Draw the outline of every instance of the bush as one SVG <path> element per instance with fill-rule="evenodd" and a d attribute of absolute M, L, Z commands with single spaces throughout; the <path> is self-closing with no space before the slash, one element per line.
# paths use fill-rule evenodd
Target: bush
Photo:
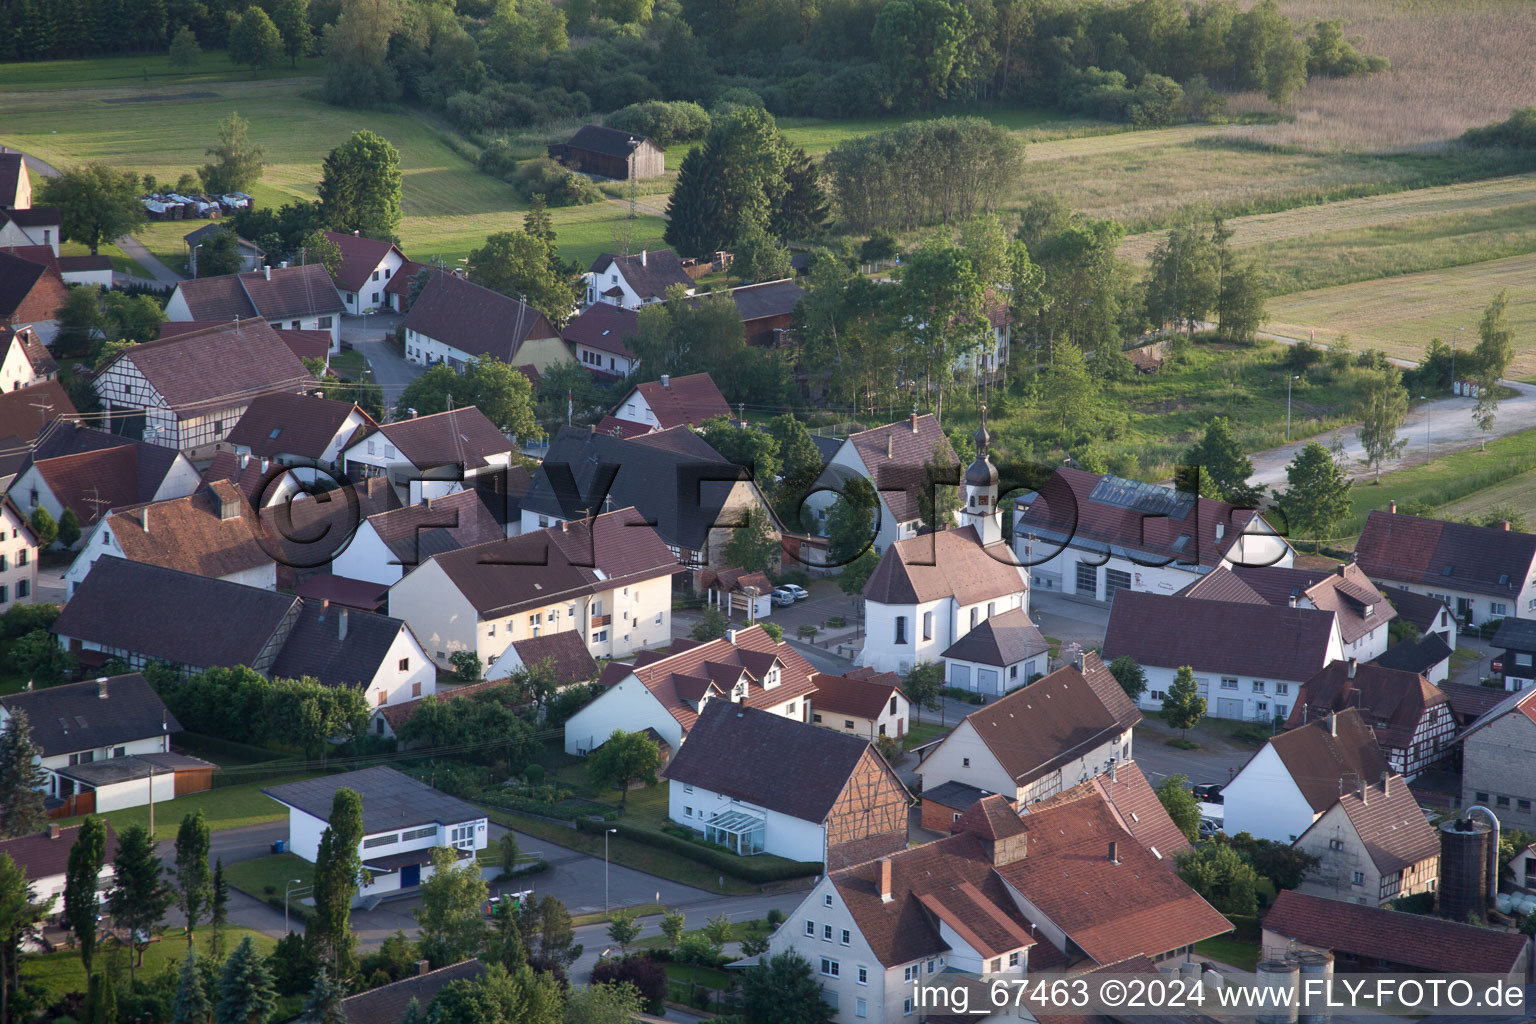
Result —
<path fill-rule="evenodd" d="M 294 755 L 274 751 L 268 748 L 190 731 L 184 731 L 176 734 L 176 744 L 194 753 L 225 754 L 247 761 L 258 762 L 266 762 L 284 760 L 298 760 Z"/>
<path fill-rule="evenodd" d="M 504 180 L 509 179 L 514 173 L 518 164 L 517 152 L 505 137 L 497 137 L 483 148 L 477 162 L 477 167 L 483 173 Z"/>
<path fill-rule="evenodd" d="M 781 864 L 762 863 L 750 858 L 743 858 L 722 849 L 717 849 L 661 832 L 654 832 L 621 822 L 616 825 L 583 817 L 576 822 L 579 831 L 600 834 L 607 828 L 616 826 L 618 835 L 623 838 L 692 859 L 713 869 L 751 883 L 762 884 L 822 874 L 824 867 L 821 862 L 788 862 Z"/>
<path fill-rule="evenodd" d="M 590 980 L 592 984 L 632 984 L 639 993 L 647 1013 L 658 1016 L 664 1013 L 668 977 L 660 960 L 647 956 L 634 955 L 621 959 L 601 962 L 593 968 Z"/>
<path fill-rule="evenodd" d="M 538 194 L 544 195 L 548 206 L 553 207 L 591 204 L 603 201 L 603 194 L 592 181 L 567 169 L 547 156 L 519 163 L 510 180 L 525 198 Z"/>
<path fill-rule="evenodd" d="M 703 138 L 712 126 L 709 114 L 699 104 L 683 101 L 652 101 L 630 104 L 610 114 L 603 120 L 606 127 L 648 137 L 659 146 L 665 148 L 675 143 Z"/>
<path fill-rule="evenodd" d="M 1524 150 L 1536 149 L 1536 106 L 1527 106 L 1516 110 L 1504 121 L 1469 129 L 1461 136 L 1464 144 L 1475 147 L 1505 147 Z"/>

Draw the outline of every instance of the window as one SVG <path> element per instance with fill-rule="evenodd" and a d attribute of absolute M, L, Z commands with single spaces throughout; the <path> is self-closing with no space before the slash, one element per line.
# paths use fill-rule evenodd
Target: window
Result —
<path fill-rule="evenodd" d="M 5 571 L 9 569 L 9 563 L 8 556 L 0 552 L 0 571 Z"/>
<path fill-rule="evenodd" d="M 421 695 L 422 684 L 419 680 L 412 683 L 412 688 L 411 692 L 413 698 L 419 698 Z"/>
<path fill-rule="evenodd" d="M 1020 953 L 1016 951 L 1009 953 L 1008 962 L 1010 967 L 1015 967 L 1019 965 L 1020 961 Z"/>
<path fill-rule="evenodd" d="M 889 713 L 895 714 L 897 710 L 897 698 L 893 695 L 889 701 Z"/>
<path fill-rule="evenodd" d="M 1364 874 L 1360 871 L 1353 872 L 1352 881 L 1354 885 L 1364 885 Z"/>
<path fill-rule="evenodd" d="M 385 458 L 396 458 L 396 451 L 393 445 L 385 443 Z"/>
<path fill-rule="evenodd" d="M 1528 653 L 1516 653 L 1514 661 L 1517 666 L 1528 667 L 1532 665 L 1532 655 Z"/>
<path fill-rule="evenodd" d="M 833 930 L 831 924 L 823 924 L 823 933 L 822 937 L 824 941 L 831 941 L 833 936 Z"/>
<path fill-rule="evenodd" d="M 348 293 L 346 301 L 350 304 L 355 301 L 355 293 Z"/>
<path fill-rule="evenodd" d="M 44 228 L 43 233 L 43 241 L 45 245 L 51 245 L 51 229 Z"/>
<path fill-rule="evenodd" d="M 863 966 L 859 966 L 857 969 L 856 979 L 858 984 L 864 985 L 868 985 L 868 969 Z"/>
<path fill-rule="evenodd" d="M 897 616 L 895 620 L 895 632 L 894 643 L 899 644 L 906 644 L 906 616 Z"/>
<path fill-rule="evenodd" d="M 371 301 L 376 304 L 377 304 L 379 300 L 379 292 L 373 292 L 371 296 Z"/>
<path fill-rule="evenodd" d="M 213 421 L 213 429 L 215 434 L 222 433 L 222 421 L 217 419 Z"/>
<path fill-rule="evenodd" d="M 904 983 L 910 983 L 914 981 L 918 975 L 919 971 L 918 965 L 911 965 L 904 968 L 903 977 Z"/>
<path fill-rule="evenodd" d="M 913 997 L 908 997 L 903 1000 L 903 1016 L 910 1016 L 913 1012 Z"/>
<path fill-rule="evenodd" d="M 1329 842 L 1329 849 L 1335 851 L 1342 851 L 1344 847 L 1343 841 L 1339 839 L 1331 839 Z"/>
<path fill-rule="evenodd" d="M 327 330 L 331 329 L 333 326 L 333 317 L 329 316 L 323 316 L 318 318 L 318 329 Z"/>
<path fill-rule="evenodd" d="M 1475 799 L 1479 802 L 1486 803 L 1490 798 L 1489 794 L 1485 792 L 1477 792 L 1475 795 Z"/>
<path fill-rule="evenodd" d="M 474 842 L 475 826 L 471 824 L 454 826 L 451 830 L 450 839 L 451 844 L 456 847 L 472 847 Z"/>
<path fill-rule="evenodd" d="M 29 596 L 30 592 L 30 580 L 21 580 L 16 583 L 16 597 L 19 599 Z"/>
<path fill-rule="evenodd" d="M 856 998 L 855 1005 L 855 1016 L 858 1018 L 867 1018 L 867 1001 L 863 998 Z"/>
<path fill-rule="evenodd" d="M 366 444 L 366 451 L 368 455 L 377 455 L 376 446 L 376 442 L 373 440 L 368 440 Z"/>
<path fill-rule="evenodd" d="M 29 562 L 29 552 L 25 549 L 21 549 L 17 555 L 17 564 L 20 566 L 26 566 Z"/>
<path fill-rule="evenodd" d="M 1499 602 L 1490 602 L 1491 613 L 1495 616 L 1505 616 L 1507 613 L 1507 607 L 1505 603 Z"/>
<path fill-rule="evenodd" d="M 849 946 L 851 943 L 851 933 L 849 929 L 842 929 L 840 935 L 840 944 L 844 946 Z"/>
<path fill-rule="evenodd" d="M 540 625 L 542 622 L 542 613 L 534 613 L 529 615 L 529 626 L 531 627 Z"/>
<path fill-rule="evenodd" d="M 928 611 L 923 614 L 922 625 L 922 636 L 925 641 L 933 639 L 933 622 L 934 616 L 932 611 Z"/>
<path fill-rule="evenodd" d="M 829 908 L 833 906 L 833 896 L 829 893 L 825 893 L 823 899 L 823 905 Z"/>
<path fill-rule="evenodd" d="M 382 846 L 394 844 L 399 841 L 399 835 L 393 833 L 366 838 L 363 842 L 363 847 L 366 849 L 376 848 Z"/>
<path fill-rule="evenodd" d="M 998 973 L 1001 969 L 1001 958 L 995 958 L 988 962 L 988 973 Z"/>
<path fill-rule="evenodd" d="M 839 962 L 828 958 L 821 958 L 820 963 L 820 973 L 825 976 L 834 977 L 838 977 L 840 973 L 840 967 Z"/>
<path fill-rule="evenodd" d="M 1264 701 L 1259 701 L 1255 703 L 1255 709 L 1257 714 L 1266 714 L 1268 711 L 1268 702 Z"/>
<path fill-rule="evenodd" d="M 852 730 L 854 727 L 854 721 L 845 719 L 843 725 L 844 729 Z"/>
<path fill-rule="evenodd" d="M 936 962 L 934 959 L 929 959 L 926 965 L 926 969 L 928 974 L 934 973 Z"/>
<path fill-rule="evenodd" d="M 786 715 L 792 716 L 796 714 L 797 702 L 789 702 L 786 706 Z"/>
<path fill-rule="evenodd" d="M 1 584 L 0 583 L 0 603 L 7 603 L 10 599 L 7 585 Z"/>
<path fill-rule="evenodd" d="M 1277 696 L 1284 696 L 1289 694 L 1289 684 L 1285 682 L 1277 682 L 1275 692 Z"/>
<path fill-rule="evenodd" d="M 963 760 L 963 767 L 970 767 L 971 763 L 969 758 L 965 757 Z"/>
<path fill-rule="evenodd" d="M 815 933 L 815 925 L 814 921 L 808 919 L 805 923 L 805 934 L 810 937 L 814 937 Z M 691 807 L 688 812 L 691 814 Z"/>
<path fill-rule="evenodd" d="M 818 713 L 813 713 L 813 723 L 818 724 L 822 724 L 822 715 Z"/>
<path fill-rule="evenodd" d="M 118 746 L 113 748 L 112 753 L 112 757 L 117 758 L 127 756 L 126 746 Z"/>
<path fill-rule="evenodd" d="M 605 629 L 596 632 L 593 637 L 593 643 L 603 643 L 607 641 L 608 637 L 608 631 Z"/>
<path fill-rule="evenodd" d="M 1261 694 L 1266 692 L 1265 689 L 1265 683 L 1260 680 L 1254 680 L 1252 683 L 1252 692 Z"/>
<path fill-rule="evenodd" d="M 1233 677 L 1222 677 L 1220 681 L 1220 688 L 1226 690 L 1234 690 L 1238 689 L 1238 680 Z"/>
<path fill-rule="evenodd" d="M 685 817 L 693 817 L 693 808 L 690 806 L 685 806 Z M 811 931 L 810 934 L 814 934 Z"/>
<path fill-rule="evenodd" d="M 1014 665 L 1010 666 L 1009 675 L 1010 680 L 1018 678 L 1018 665 Z"/>
<path fill-rule="evenodd" d="M 1529 813 L 1532 808 L 1532 802 L 1528 799 L 1517 799 L 1516 803 L 1518 810 Z M 18 594 L 19 592 L 19 585 L 18 587 Z"/>
<path fill-rule="evenodd" d="M 401 833 L 401 841 L 408 841 L 435 836 L 437 829 L 435 825 L 405 831 Z"/>
<path fill-rule="evenodd" d="M 1508 808 L 1510 805 L 1510 797 L 1501 795 L 1495 798 L 1495 806 L 1501 808 Z M 0 600 L 3 600 L 3 594 L 0 594 Z"/>
<path fill-rule="evenodd" d="M 409 658 L 403 658 L 398 660 L 397 670 L 401 672 L 408 672 L 410 663 Z"/>
<path fill-rule="evenodd" d="M 372 273 L 372 280 L 376 281 L 380 280 L 380 274 L 379 270 L 375 269 Z"/>

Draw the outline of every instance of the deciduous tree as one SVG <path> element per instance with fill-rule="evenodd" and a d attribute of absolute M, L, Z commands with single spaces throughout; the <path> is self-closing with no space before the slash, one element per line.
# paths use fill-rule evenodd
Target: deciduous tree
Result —
<path fill-rule="evenodd" d="M 588 775 L 599 785 L 616 785 L 622 790 L 621 803 L 627 802 L 629 784 L 640 779 L 648 785 L 654 783 L 656 771 L 660 768 L 659 750 L 655 741 L 641 732 L 630 732 L 618 729 L 600 746 L 587 756 Z"/>
<path fill-rule="evenodd" d="M 306 929 L 306 937 L 319 960 L 328 964 L 338 979 L 348 980 L 357 973 L 356 940 L 350 924 L 350 906 L 357 892 L 362 866 L 358 852 L 363 835 L 361 798 L 354 790 L 344 787 L 335 792 L 326 830 L 322 834 L 315 863 L 313 888 L 315 909 Z"/>
<path fill-rule="evenodd" d="M 189 26 L 183 25 L 172 39 L 169 50 L 170 63 L 175 67 L 184 68 L 195 67 L 200 60 L 201 52 L 196 36 Z"/>
<path fill-rule="evenodd" d="M 298 58 L 309 53 L 313 37 L 309 19 L 308 0 L 267 0 L 271 17 L 281 36 L 282 49 L 290 57 L 291 67 L 296 67 Z"/>
<path fill-rule="evenodd" d="M 922 709 L 934 710 L 939 707 L 940 692 L 944 679 L 944 663 L 940 661 L 921 661 L 914 665 L 908 672 L 903 682 L 902 688 L 920 718 Z"/>
<path fill-rule="evenodd" d="M 1111 661 L 1108 668 L 1129 697 L 1134 701 L 1138 701 L 1147 688 L 1147 680 L 1145 671 L 1130 655 L 1121 655 Z"/>
<path fill-rule="evenodd" d="M 1277 492 L 1275 496 L 1290 528 L 1291 537 L 1311 536 L 1315 546 L 1329 535 L 1333 526 L 1349 512 L 1352 483 L 1339 468 L 1331 452 L 1319 442 L 1314 441 L 1307 444 L 1287 467 L 1288 489 L 1282 494 Z"/>
<path fill-rule="evenodd" d="M 106 855 L 106 830 L 102 819 L 88 815 L 76 833 L 68 858 L 63 903 L 63 923 L 73 932 L 86 976 L 90 977 L 95 949 L 100 901 L 98 886 Z"/>
<path fill-rule="evenodd" d="M 339 271 L 343 258 L 339 245 L 334 241 L 321 229 L 316 229 L 304 237 L 300 245 L 297 262 L 302 265 L 319 263 L 324 266 L 327 272 L 334 280 Z"/>
<path fill-rule="evenodd" d="M 58 177 L 44 179 L 37 195 L 38 204 L 59 207 L 61 219 L 61 240 L 79 242 L 89 247 L 93 256 L 98 254 L 100 245 L 126 234 L 143 219 L 143 209 L 139 199 L 140 184 L 138 175 L 131 171 L 120 171 L 104 163 L 97 162 L 65 168 Z"/>
<path fill-rule="evenodd" d="M 1198 839 L 1201 816 L 1199 805 L 1191 791 L 1188 777 L 1182 773 L 1171 775 L 1156 787 L 1155 791 L 1166 812 L 1180 830 L 1191 843 Z"/>
<path fill-rule="evenodd" d="M 205 240 L 197 245 L 195 255 L 196 277 L 214 277 L 237 273 L 241 270 L 242 257 L 234 230 L 225 227 L 214 231 Z"/>
<path fill-rule="evenodd" d="M 871 547 L 876 533 L 880 504 L 879 497 L 872 484 L 863 477 L 853 477 L 844 484 L 828 511 L 825 534 L 828 542 L 828 563 L 834 565 L 846 565 Z"/>
<path fill-rule="evenodd" d="M 1208 474 L 1220 497 L 1234 504 L 1245 507 L 1257 507 L 1258 492 L 1246 482 L 1254 471 L 1252 463 L 1235 438 L 1226 417 L 1214 417 L 1207 425 L 1203 439 L 1185 453 L 1185 465 L 1175 470 L 1179 489 L 1191 493 L 1200 493 L 1197 483 L 1191 474 L 1197 469 Z"/>
<path fill-rule="evenodd" d="M 1407 438 L 1399 436 L 1399 431 L 1407 417 L 1409 396 L 1402 384 L 1402 375 L 1397 367 L 1387 364 L 1368 381 L 1362 404 L 1362 423 L 1359 434 L 1365 456 L 1364 462 L 1374 469 L 1375 479 L 1379 482 L 1382 463 L 1397 456 L 1407 444 Z"/>
<path fill-rule="evenodd" d="M 231 22 L 228 51 L 230 58 L 234 63 L 245 64 L 257 70 L 277 66 L 283 54 L 283 40 L 279 31 L 266 11 L 258 6 L 251 6 Z"/>
<path fill-rule="evenodd" d="M 324 219 L 332 229 L 343 232 L 358 232 L 366 237 L 384 240 L 392 238 L 398 230 L 401 218 L 402 175 L 398 152 L 388 140 L 366 129 L 353 132 L 349 140 L 331 151 L 323 161 L 318 193 Z"/>
<path fill-rule="evenodd" d="M 185 815 L 178 831 L 175 847 L 177 900 L 186 918 L 187 946 L 192 947 L 195 928 L 212 901 L 212 879 L 208 860 L 211 838 L 210 830 L 201 810 Z"/>
<path fill-rule="evenodd" d="M 826 1018 L 826 1007 L 820 985 L 815 981 L 810 963 L 792 949 L 772 957 L 765 963 L 747 969 L 742 975 L 743 1019 L 749 1024 L 817 1024 Z"/>
<path fill-rule="evenodd" d="M 485 245 L 470 253 L 468 266 L 471 279 L 476 283 L 514 298 L 519 298 L 559 326 L 570 321 L 580 289 L 571 277 L 557 272 L 558 260 L 549 241 L 524 231 L 506 231 L 488 235 Z"/>
<path fill-rule="evenodd" d="M 637 916 L 634 911 L 624 910 L 618 910 L 611 913 L 609 925 L 607 932 L 609 938 L 619 946 L 622 955 L 627 955 L 627 946 L 638 937 L 641 929 L 637 921 Z"/>
<path fill-rule="evenodd" d="M 23 943 L 42 919 L 46 908 L 44 904 L 37 902 L 24 869 L 15 863 L 8 853 L 0 853 L 0 1020 L 9 1021 L 13 1019 L 12 1004 L 20 987 L 19 967 L 23 954 Z"/>
<path fill-rule="evenodd" d="M 1514 357 L 1514 333 L 1507 323 L 1506 313 L 1508 298 L 1507 289 L 1503 289 L 1489 302 L 1478 327 L 1480 339 L 1473 353 L 1473 359 L 1480 376 L 1496 382 L 1502 379 Z"/>
<path fill-rule="evenodd" d="M 201 168 L 200 175 L 205 188 L 215 193 L 247 192 L 259 182 L 265 165 L 264 150 L 249 139 L 249 122 L 233 112 L 218 124 L 218 143 L 205 151 L 212 160 Z"/>
<path fill-rule="evenodd" d="M 744 521 L 732 528 L 723 552 L 723 557 L 727 565 L 753 571 L 769 571 L 777 568 L 780 562 L 782 547 L 765 510 L 755 505 L 746 511 Z"/>
<path fill-rule="evenodd" d="M 421 884 L 421 907 L 414 913 L 420 928 L 418 943 L 422 954 L 436 967 L 446 966 L 478 954 L 485 945 L 487 934 L 483 913 L 488 894 L 477 863 L 472 860 L 460 864 L 454 851 L 444 846 L 432 850 L 433 876 Z"/>
<path fill-rule="evenodd" d="M 1200 696 L 1192 669 L 1188 666 L 1182 666 L 1177 671 L 1174 679 L 1166 693 L 1162 703 L 1162 713 L 1165 723 L 1180 730 L 1182 740 L 1187 736 L 1187 730 L 1197 724 L 1205 715 L 1207 708 L 1206 697 Z"/>

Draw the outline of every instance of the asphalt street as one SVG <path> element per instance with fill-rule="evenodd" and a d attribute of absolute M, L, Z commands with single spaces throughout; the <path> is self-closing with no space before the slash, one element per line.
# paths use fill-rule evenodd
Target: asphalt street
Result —
<path fill-rule="evenodd" d="M 421 372 L 421 368 L 408 363 L 388 339 L 402 318 L 393 312 L 362 316 L 343 316 L 341 322 L 341 339 L 362 353 L 384 395 L 386 408 L 392 410 L 401 392 Z"/>

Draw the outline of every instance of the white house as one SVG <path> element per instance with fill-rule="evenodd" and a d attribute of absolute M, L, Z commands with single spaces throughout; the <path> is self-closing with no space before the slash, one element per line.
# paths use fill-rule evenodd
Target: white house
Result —
<path fill-rule="evenodd" d="M 905 736 L 911 717 L 911 702 L 900 686 L 900 678 L 893 673 L 876 673 L 869 669 L 853 669 L 841 676 L 819 673 L 811 680 L 817 689 L 812 702 L 812 724 L 836 731 L 849 733 L 871 741 L 883 736 L 898 737 Z"/>
<path fill-rule="evenodd" d="M 506 492 L 516 446 L 476 407 L 470 406 L 425 416 L 415 416 L 414 409 L 406 419 L 371 427 L 347 440 L 341 454 L 344 471 L 350 478 L 388 476 L 403 506 L 457 492 L 467 486 L 478 486 L 501 494 Z"/>
<path fill-rule="evenodd" d="M 1223 828 L 1229 836 L 1245 831 L 1257 837 L 1290 844 L 1300 837 L 1321 815 L 1336 803 L 1342 791 L 1364 780 L 1378 780 L 1390 767 L 1371 730 L 1353 708 L 1273 736 L 1223 788 L 1224 815 Z"/>
<path fill-rule="evenodd" d="M 58 365 L 37 333 L 30 328 L 16 330 L 0 327 L 0 345 L 4 346 L 4 354 L 0 358 L 0 391 L 13 391 L 58 378 Z"/>
<path fill-rule="evenodd" d="M 657 381 L 643 382 L 635 386 L 618 404 L 613 413 L 596 424 L 596 431 L 626 438 L 680 426 L 696 428 L 708 421 L 721 416 L 730 417 L 732 410 L 707 372 L 679 377 L 662 374 Z"/>
<path fill-rule="evenodd" d="M 516 298 L 512 298 L 451 273 L 444 272 L 433 274 L 404 319 L 406 361 L 426 367 L 442 362 L 460 371 L 472 358 L 491 357 L 518 368 L 527 366 L 538 372 L 574 360 L 550 319 L 542 312 Z"/>
<path fill-rule="evenodd" d="M 677 255 L 669 248 L 622 256 L 605 253 L 598 256 L 584 276 L 586 306 L 601 303 L 632 309 L 648 304 L 664 301 L 668 287 L 681 286 L 687 295 L 694 295 L 696 288 Z"/>
<path fill-rule="evenodd" d="M 354 436 L 379 427 L 371 416 L 354 403 L 333 400 L 311 394 L 271 393 L 255 397 L 220 446 L 240 455 L 250 455 L 283 466 L 295 467 L 297 478 L 311 483 L 317 479 L 316 468 L 334 476 L 339 474 L 343 449 Z"/>
<path fill-rule="evenodd" d="M 58 801 L 65 815 L 100 813 L 141 805 L 164 800 L 210 788 L 213 764 L 170 751 L 170 735 L 182 728 L 142 675 L 134 673 L 21 692 L 0 698 L 0 723 L 20 713 L 30 723 L 33 742 L 39 747 L 48 796 Z"/>
<path fill-rule="evenodd" d="M 1036 495 L 1016 504 L 1012 541 L 1021 561 L 1029 567 L 1033 587 L 1042 592 L 1056 591 L 1110 603 L 1120 590 L 1173 595 L 1218 566 L 1291 566 L 1295 552 L 1262 516 L 1253 511 L 1157 485 L 1062 466 Z"/>
<path fill-rule="evenodd" d="M 1374 661 L 1388 649 L 1390 622 L 1398 616 L 1395 607 L 1355 563 L 1338 563 L 1333 572 L 1271 566 L 1230 568 L 1224 563 L 1181 590 L 1180 596 L 1222 601 L 1317 609 L 1335 613 L 1344 656 L 1362 662 Z"/>
<path fill-rule="evenodd" d="M 986 618 L 943 652 L 947 685 L 989 695 L 1002 694 L 1028 683 L 1033 677 L 1044 674 L 1049 668 L 1050 645 L 1024 608 L 1020 607 Z"/>
<path fill-rule="evenodd" d="M 1133 729 L 1143 716 L 1098 657 L 1090 652 L 1081 656 L 1080 663 L 1068 665 L 970 714 L 927 755 L 918 770 L 925 791 L 953 781 L 1003 795 L 1020 807 L 1051 797 L 1133 758 Z"/>
<path fill-rule="evenodd" d="M 893 770 L 867 739 L 820 728 L 759 709 L 714 700 L 701 712 L 687 739 L 662 772 L 668 783 L 669 818 L 744 856 L 767 853 L 799 861 L 834 865 L 856 863 L 906 848 L 910 795 Z"/>
<path fill-rule="evenodd" d="M 57 207 L 30 207 L 23 209 L 0 209 L 0 248 L 35 246 L 46 246 L 58 257 L 61 234 L 61 215 Z"/>
<path fill-rule="evenodd" d="M 254 271 L 200 278 L 180 282 L 166 304 L 166 319 L 173 322 L 226 323 L 232 320 L 259 318 L 275 329 L 327 331 L 331 335 L 330 351 L 333 355 L 340 352 L 340 316 L 345 309 L 323 265 L 317 263 L 299 266 L 262 267 Z"/>
<path fill-rule="evenodd" d="M 390 301 L 386 289 L 392 278 L 409 262 L 400 248 L 391 242 L 365 238 L 355 233 L 326 231 L 324 236 L 340 248 L 342 261 L 334 277 L 335 287 L 348 313 L 354 315 L 388 308 Z"/>
<path fill-rule="evenodd" d="M 31 209 L 33 192 L 30 174 L 23 154 L 5 149 L 0 151 L 0 209 Z"/>
<path fill-rule="evenodd" d="M 809 722 L 811 699 L 815 693 L 815 670 L 789 643 L 775 641 L 759 626 L 730 630 L 724 638 L 701 644 L 688 640 L 675 640 L 668 654 L 632 664 L 609 664 L 598 681 L 607 691 L 570 718 L 565 725 L 565 752 L 584 757 L 620 728 L 630 732 L 651 728 L 675 751 L 680 747 L 705 706 L 715 699 L 767 711 L 799 722 Z"/>
<path fill-rule="evenodd" d="M 64 909 L 63 897 L 67 882 L 68 854 L 78 836 L 80 825 L 66 826 L 50 823 L 43 831 L 0 841 L 0 853 L 10 857 L 13 863 L 21 869 L 31 890 L 33 900 L 43 905 L 43 915 L 51 922 L 57 922 Z M 102 896 L 111 889 L 115 871 L 113 863 L 117 850 L 117 837 L 111 823 L 102 821 L 105 832 L 105 859 L 99 873 L 97 886 Z"/>
<path fill-rule="evenodd" d="M 1373 580 L 1445 602 L 1463 624 L 1480 624 L 1494 618 L 1536 618 L 1536 535 L 1511 530 L 1507 520 L 1499 527 L 1482 527 L 1398 514 L 1394 501 L 1388 511 L 1374 510 L 1368 516 L 1355 550 L 1359 565 Z"/>
<path fill-rule="evenodd" d="M 1181 667 L 1189 666 L 1212 717 L 1262 722 L 1283 721 L 1297 700 L 1301 685 L 1327 665 L 1346 657 L 1335 611 L 1259 603 L 1230 602 L 1128 591 L 1118 595 L 1112 607 L 1102 653 L 1108 661 L 1127 654 L 1146 670 L 1148 690 L 1140 698 L 1143 709 L 1158 709 Z"/>
<path fill-rule="evenodd" d="M 330 570 L 337 576 L 390 586 L 398 582 L 407 572 L 435 554 L 498 540 L 509 535 L 505 527 L 497 520 L 493 506 L 499 496 L 473 487 L 440 497 L 429 497 L 420 503 L 374 513 L 361 521 L 344 548 L 333 556 Z"/>
<path fill-rule="evenodd" d="M 263 792 L 289 809 L 288 849 L 306 861 L 316 861 L 321 837 L 327 827 L 336 791 L 345 787 L 358 795 L 361 804 L 363 835 L 358 851 L 366 871 L 357 898 L 359 902 L 395 891 L 414 888 L 432 875 L 432 851 L 440 846 L 455 851 L 461 859 L 471 859 L 488 845 L 488 820 L 482 811 L 389 767 L 380 766 L 266 788 Z"/>
<path fill-rule="evenodd" d="M 552 673 L 557 687 L 595 681 L 599 674 L 599 669 L 580 634 L 575 631 L 564 631 L 510 641 L 500 655 L 494 657 L 485 672 L 486 682 L 492 682 L 507 679 L 521 669 L 547 666 Z"/>
<path fill-rule="evenodd" d="M 629 344 L 638 332 L 638 315 L 634 310 L 623 306 L 601 302 L 588 306 L 562 330 L 561 337 L 572 346 L 577 362 L 595 375 L 611 379 L 627 377 L 638 369 L 639 361 Z"/>
<path fill-rule="evenodd" d="M 1437 891 L 1440 872 L 1440 840 L 1402 776 L 1383 775 L 1379 784 L 1361 779 L 1351 786 L 1294 842 L 1297 849 L 1319 859 L 1296 888 L 1300 892 L 1367 906 L 1381 906 L 1400 898 Z"/>

